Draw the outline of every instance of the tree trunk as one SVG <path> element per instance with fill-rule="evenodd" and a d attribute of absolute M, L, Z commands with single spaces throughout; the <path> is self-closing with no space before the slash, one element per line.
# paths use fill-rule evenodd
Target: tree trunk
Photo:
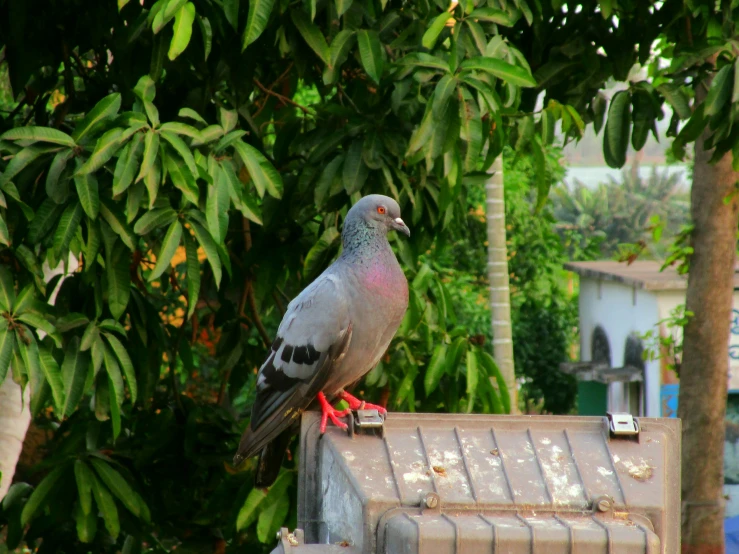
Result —
<path fill-rule="evenodd" d="M 11 483 L 24 445 L 24 441 L 31 421 L 30 406 L 30 382 L 26 387 L 21 396 L 21 387 L 12 380 L 12 372 L 9 371 L 4 382 L 0 383 L 0 501 L 6 495 Z M 43 267 L 44 279 L 47 284 L 56 275 L 64 273 L 73 273 L 79 266 L 77 259 L 71 253 L 66 269 L 62 262 L 52 271 L 45 262 Z M 49 303 L 53 305 L 65 276 L 58 283 L 50 297 Z M 42 332 L 39 338 L 44 338 Z"/>
<path fill-rule="evenodd" d="M 4 382 L 0 383 L 0 501 L 6 495 L 12 482 L 18 460 L 22 450 L 23 442 L 31 420 L 29 404 L 30 404 L 30 387 L 27 387 L 22 395 L 20 386 L 13 381 L 9 373 Z"/>
<path fill-rule="evenodd" d="M 509 389 L 511 410 L 512 414 L 518 412 L 513 350 L 510 305 L 509 276 L 506 237 L 503 166 L 503 154 L 500 154 L 490 169 L 491 176 L 486 185 L 486 209 L 488 252 L 487 268 L 490 285 L 490 297 L 492 321 L 494 358 Z"/>
<path fill-rule="evenodd" d="M 708 164 L 712 152 L 702 149 L 708 133 L 704 133 L 696 143 L 693 182 L 691 193 L 691 211 L 694 227 L 692 242 L 694 253 L 690 262 L 686 306 L 693 314 L 684 330 L 678 413 L 683 425 L 682 462 L 682 554 L 718 554 L 724 552 L 723 520 L 724 516 L 723 477 L 725 419 L 729 357 L 728 352 L 733 296 L 734 270 L 739 208 L 735 187 L 739 174 L 733 171 L 731 152 L 713 165 Z M 702 101 L 706 94 L 701 86 L 695 100 Z"/>

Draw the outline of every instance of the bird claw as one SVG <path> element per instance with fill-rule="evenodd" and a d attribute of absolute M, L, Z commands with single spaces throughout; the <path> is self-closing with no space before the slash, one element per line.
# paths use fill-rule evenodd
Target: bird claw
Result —
<path fill-rule="evenodd" d="M 347 429 L 348 425 L 337 418 L 348 416 L 351 410 L 344 410 L 338 411 L 330 404 L 323 393 L 318 393 L 318 400 L 321 406 L 322 415 L 321 418 L 320 430 L 321 434 L 325 433 L 327 425 L 328 419 L 331 419 L 332 423 L 338 427 L 343 429 Z"/>
<path fill-rule="evenodd" d="M 358 399 L 352 395 L 344 391 L 340 392 L 340 397 L 348 403 L 350 410 L 370 410 L 374 409 L 378 411 L 381 415 L 387 415 L 387 410 L 383 407 L 378 405 L 365 402 Z"/>

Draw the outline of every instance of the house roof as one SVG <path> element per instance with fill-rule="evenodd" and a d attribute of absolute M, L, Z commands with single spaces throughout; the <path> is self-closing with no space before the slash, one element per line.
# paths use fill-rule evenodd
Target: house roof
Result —
<path fill-rule="evenodd" d="M 574 262 L 564 264 L 565 268 L 587 278 L 616 282 L 641 289 L 657 291 L 664 290 L 685 290 L 687 286 L 687 275 L 679 275 L 673 266 L 660 271 L 662 263 L 655 261 L 646 261 L 636 261 L 629 265 L 625 262 L 609 261 Z M 735 273 L 735 288 L 739 288 L 739 276 Z"/>

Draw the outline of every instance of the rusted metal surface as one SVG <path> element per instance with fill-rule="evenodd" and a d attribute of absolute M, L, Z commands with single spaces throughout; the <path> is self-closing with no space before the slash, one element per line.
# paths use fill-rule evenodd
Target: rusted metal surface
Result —
<path fill-rule="evenodd" d="M 330 428 L 323 437 L 318 431 L 319 414 L 305 413 L 302 421 L 298 526 L 305 532 L 305 543 L 342 544 L 352 552 L 368 554 L 501 552 L 510 553 L 551 552 L 672 554 L 679 551 L 679 438 L 679 420 L 638 418 L 638 434 L 619 436 L 610 432 L 608 418 L 582 417 L 441 415 L 392 413 L 385 421 L 383 436 L 357 433 L 353 437 L 338 428 Z"/>

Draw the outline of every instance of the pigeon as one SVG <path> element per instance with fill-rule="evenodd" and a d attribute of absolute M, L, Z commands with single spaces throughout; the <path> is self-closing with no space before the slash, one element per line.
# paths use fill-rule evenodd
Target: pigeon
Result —
<path fill-rule="evenodd" d="M 394 199 L 382 195 L 369 195 L 360 199 L 347 213 L 342 230 L 343 249 L 339 258 L 297 296 L 288 306 L 268 355 L 258 373 L 250 423 L 244 432 L 234 462 L 234 466 L 260 453 L 255 482 L 258 487 L 268 487 L 277 476 L 286 449 L 299 424 L 299 416 L 317 402 L 322 412 L 320 430 L 324 433 L 329 420 L 342 429 L 348 426 L 339 419 L 358 409 L 375 409 L 386 415 L 385 408 L 361 401 L 344 390 L 355 384 L 377 364 L 386 351 L 404 316 L 408 305 L 408 282 L 387 240 L 388 230 L 400 231 L 410 238 L 410 231 L 401 218 L 399 205 Z M 349 410 L 337 411 L 330 403 L 338 399 L 346 400 Z"/>

